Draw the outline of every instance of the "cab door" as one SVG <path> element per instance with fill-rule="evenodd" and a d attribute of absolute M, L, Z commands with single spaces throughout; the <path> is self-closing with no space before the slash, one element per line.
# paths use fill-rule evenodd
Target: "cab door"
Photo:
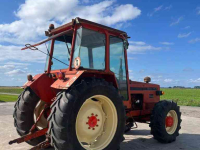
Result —
<path fill-rule="evenodd" d="M 124 44 L 123 39 L 117 37 L 111 36 L 110 37 L 110 56 L 110 70 L 114 73 L 117 80 L 119 91 L 121 95 L 125 101 L 129 100 L 128 92 L 127 71 L 126 65 L 125 58 Z"/>

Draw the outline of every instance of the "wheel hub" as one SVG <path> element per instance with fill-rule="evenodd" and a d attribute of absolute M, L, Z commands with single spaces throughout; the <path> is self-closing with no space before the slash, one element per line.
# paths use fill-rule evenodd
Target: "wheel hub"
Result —
<path fill-rule="evenodd" d="M 94 117 L 94 114 L 91 114 L 91 117 L 88 117 L 88 122 L 86 124 L 90 125 L 89 126 L 88 130 L 89 129 L 93 128 L 94 131 L 95 127 L 98 127 L 98 123 L 97 125 L 98 121 L 101 121 L 96 117 L 98 117 L 97 113 Z"/>
<path fill-rule="evenodd" d="M 174 122 L 173 117 L 169 116 L 167 116 L 166 119 L 166 127 L 172 127 Z"/>
<path fill-rule="evenodd" d="M 174 132 L 177 130 L 178 122 L 178 117 L 176 111 L 172 110 L 170 110 L 167 115 L 165 119 L 165 125 L 167 133 L 171 135 L 175 133 Z"/>

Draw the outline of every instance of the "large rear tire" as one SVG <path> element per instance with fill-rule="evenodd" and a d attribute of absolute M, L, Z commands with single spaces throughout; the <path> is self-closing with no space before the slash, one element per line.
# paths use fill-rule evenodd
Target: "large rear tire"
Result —
<path fill-rule="evenodd" d="M 163 100 L 163 101 L 158 102 L 155 106 L 152 113 L 150 125 L 151 129 L 151 134 L 153 134 L 154 138 L 160 142 L 163 143 L 170 143 L 176 140 L 176 137 L 179 136 L 179 131 L 181 128 L 180 123 L 181 125 L 181 115 L 180 108 L 177 104 L 172 101 Z"/>
<path fill-rule="evenodd" d="M 66 148 L 69 150 L 109 150 L 115 150 L 119 149 L 119 146 L 123 139 L 123 136 L 125 124 L 125 112 L 122 99 L 120 97 L 116 89 L 105 81 L 100 79 L 89 79 L 85 80 L 83 79 L 80 83 L 75 85 L 69 89 L 65 91 L 60 92 L 57 96 L 56 100 L 51 106 L 51 113 L 48 119 L 50 123 L 49 124 L 49 133 L 51 137 L 51 143 L 56 150 L 65 150 Z"/>
<path fill-rule="evenodd" d="M 29 131 L 34 124 L 34 111 L 37 105 L 40 100 L 40 98 L 28 87 L 22 92 L 18 98 L 18 100 L 15 105 L 14 108 L 13 119 L 14 117 L 14 126 L 16 127 L 17 133 L 21 136 L 25 135 L 29 133 Z M 36 138 L 29 141 L 27 143 L 33 146 L 34 146 L 44 141 L 45 140 L 45 136 L 41 136 L 41 137 Z M 37 128 L 36 129 L 37 131 Z"/>

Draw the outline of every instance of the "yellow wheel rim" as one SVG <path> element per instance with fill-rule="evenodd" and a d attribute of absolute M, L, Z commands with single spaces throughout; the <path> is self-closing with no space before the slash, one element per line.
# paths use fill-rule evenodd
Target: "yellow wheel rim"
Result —
<path fill-rule="evenodd" d="M 46 103 L 44 101 L 40 100 L 36 106 L 35 110 L 34 111 L 34 123 L 35 123 L 40 114 L 44 108 Z M 45 128 L 48 127 L 48 122 L 46 118 L 44 117 L 44 113 L 40 119 L 37 124 L 37 128 L 40 129 L 40 130 Z"/>
<path fill-rule="evenodd" d="M 117 112 L 115 107 L 113 103 L 108 97 L 101 95 L 96 95 L 86 100 L 80 109 L 76 119 L 76 134 L 79 141 L 82 147 L 87 150 L 101 150 L 107 147 L 112 140 L 116 132 L 117 128 L 118 121 Z"/>
<path fill-rule="evenodd" d="M 177 128 L 178 124 L 178 117 L 176 111 L 172 110 L 170 110 L 167 115 L 166 118 L 165 124 L 167 125 L 165 125 L 167 133 L 171 135 L 174 134 Z"/>

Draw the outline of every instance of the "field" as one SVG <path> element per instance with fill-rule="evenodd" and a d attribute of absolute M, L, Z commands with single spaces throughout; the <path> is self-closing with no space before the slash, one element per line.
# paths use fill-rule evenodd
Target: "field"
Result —
<path fill-rule="evenodd" d="M 200 89 L 167 89 L 163 88 L 165 89 L 160 89 L 166 93 L 162 96 L 161 97 L 162 100 L 166 99 L 167 100 L 172 100 L 176 102 L 180 105 L 189 106 L 199 106 L 200 108 Z M 2 93 L 20 94 L 20 93 L 24 90 L 18 87 L 0 87 L 0 98 L 0 102 L 7 102 L 16 101 L 18 97 L 17 95 L 13 95 L 1 94 Z"/>
<path fill-rule="evenodd" d="M 19 94 L 24 90 L 22 88 L 18 87 L 0 87 L 0 93 L 8 93 Z"/>
<path fill-rule="evenodd" d="M 18 98 L 18 96 L 16 95 L 8 95 L 0 94 L 0 102 L 15 102 Z"/>
<path fill-rule="evenodd" d="M 13 102 L 17 100 L 18 99 L 18 95 L 16 94 L 19 94 L 24 90 L 18 87 L 0 87 L 0 102 Z M 12 95 L 4 94 L 5 93 L 15 94 L 17 95 Z"/>
<path fill-rule="evenodd" d="M 199 106 L 200 108 L 200 89 L 160 89 L 166 93 L 162 96 L 161 95 L 161 99 L 172 100 L 176 102 L 180 105 L 189 106 Z"/>

